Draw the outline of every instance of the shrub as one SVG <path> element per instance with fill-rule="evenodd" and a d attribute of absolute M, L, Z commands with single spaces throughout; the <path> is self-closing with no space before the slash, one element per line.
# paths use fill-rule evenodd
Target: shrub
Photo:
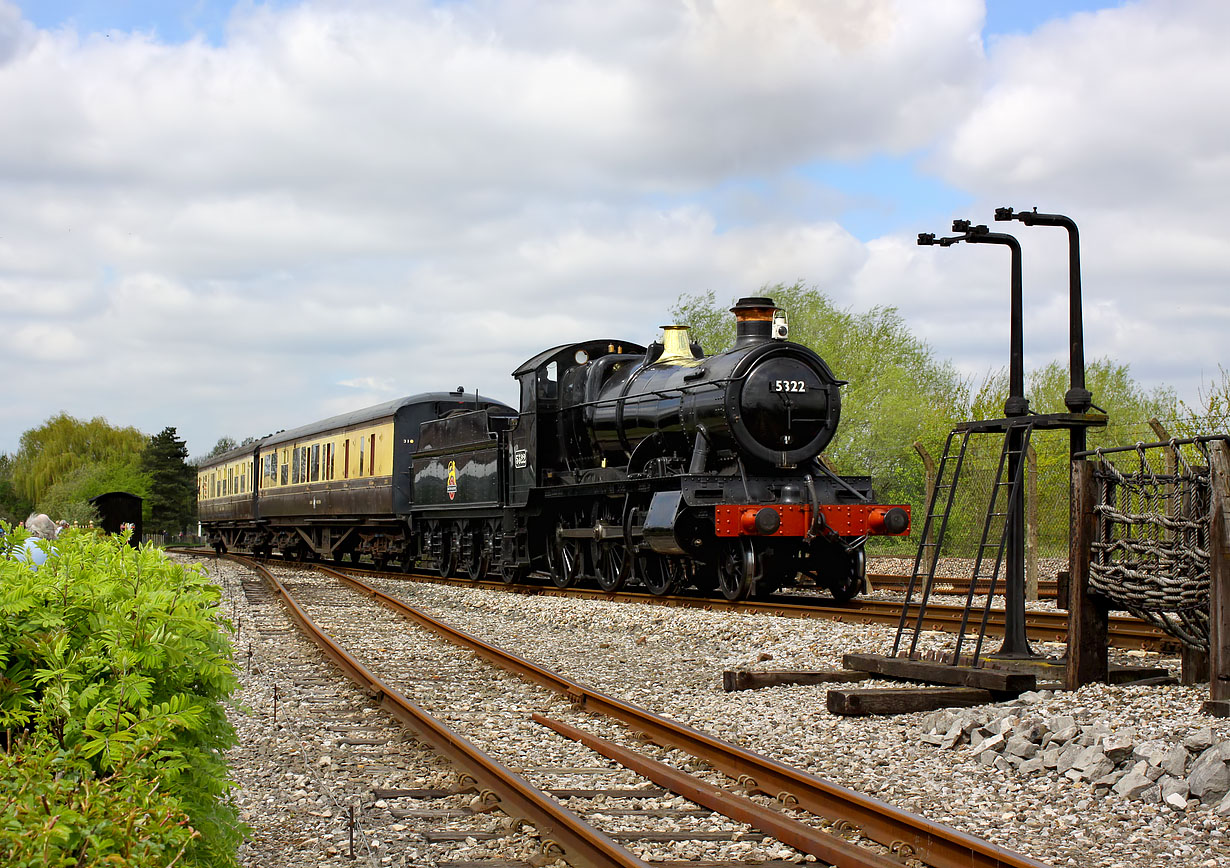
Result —
<path fill-rule="evenodd" d="M 0 861 L 21 865 L 37 844 L 49 854 L 44 864 L 168 865 L 182 851 L 181 865 L 232 865 L 242 831 L 232 799 L 223 752 L 235 742 L 223 705 L 236 687 L 227 623 L 217 606 L 221 594 L 198 569 L 172 563 L 153 545 L 132 550 L 123 538 L 71 530 L 54 542 L 55 553 L 38 571 L 10 558 L 0 558 L 0 727 L 5 737 L 0 796 L 7 802 L 0 830 Z M 12 545 L 22 537 L 18 530 L 5 539 Z"/>

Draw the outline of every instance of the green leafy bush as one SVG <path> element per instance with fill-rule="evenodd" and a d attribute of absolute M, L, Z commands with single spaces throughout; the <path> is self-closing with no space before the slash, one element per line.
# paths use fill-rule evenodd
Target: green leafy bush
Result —
<path fill-rule="evenodd" d="M 0 764 L 0 864 L 17 865 L 235 865 L 235 848 L 243 832 L 232 800 L 223 752 L 235 742 L 223 705 L 236 686 L 226 622 L 217 606 L 221 594 L 198 569 L 172 563 L 153 545 L 134 550 L 121 539 L 72 530 L 54 542 L 55 552 L 38 571 L 10 557 L 0 558 L 0 726 L 4 739 Z M 3 539 L 10 545 L 20 543 L 20 529 Z"/>

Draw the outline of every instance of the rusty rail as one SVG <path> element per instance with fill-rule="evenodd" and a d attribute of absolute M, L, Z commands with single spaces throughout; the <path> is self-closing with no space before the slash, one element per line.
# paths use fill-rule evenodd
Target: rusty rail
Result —
<path fill-rule="evenodd" d="M 700 805 L 737 821 L 746 823 L 805 853 L 813 855 L 838 868 L 901 868 L 901 862 L 896 859 L 874 853 L 833 833 L 816 828 L 789 817 L 776 810 L 700 780 L 694 776 L 617 744 L 560 721 L 535 713 L 531 719 L 565 737 L 576 741 L 636 772 L 657 784 Z"/>
<path fill-rule="evenodd" d="M 621 721 L 663 746 L 680 749 L 711 764 L 752 792 L 763 793 L 833 821 L 845 820 L 859 829 L 861 834 L 900 855 L 910 855 L 935 868 L 1046 868 L 1042 863 L 939 823 L 918 816 L 874 798 L 853 791 L 776 760 L 723 741 L 708 734 L 594 690 L 450 626 L 357 579 L 319 564 L 317 569 L 372 597 L 379 603 L 498 666 L 566 696 L 575 705 Z"/>
<path fill-rule="evenodd" d="M 934 581 L 935 593 L 967 596 L 971 580 L 967 577 L 946 577 L 937 575 Z M 910 579 L 909 575 L 881 574 L 868 574 L 867 578 L 875 590 L 905 590 Z M 1058 582 L 1044 579 L 1038 581 L 1038 594 L 1040 599 L 1056 599 L 1058 595 Z M 989 589 L 989 582 L 981 580 L 975 583 L 975 595 L 985 595 Z"/>
<path fill-rule="evenodd" d="M 501 764 L 463 737 L 442 724 L 387 685 L 338 645 L 312 621 L 279 580 L 263 565 L 238 556 L 227 557 L 256 571 L 270 583 L 293 618 L 310 638 L 356 683 L 373 695 L 384 709 L 411 729 L 418 738 L 459 767 L 485 797 L 496 800 L 501 810 L 513 817 L 526 820 L 538 829 L 546 851 L 553 844 L 566 854 L 571 863 L 588 868 L 650 868 L 647 864 L 524 779 Z"/>

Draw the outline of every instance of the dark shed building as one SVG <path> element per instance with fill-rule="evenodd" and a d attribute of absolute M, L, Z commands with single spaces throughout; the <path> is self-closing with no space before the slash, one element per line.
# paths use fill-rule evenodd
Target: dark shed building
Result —
<path fill-rule="evenodd" d="M 142 538 L 142 507 L 143 499 L 139 496 L 126 492 L 109 492 L 93 497 L 88 501 L 99 511 L 101 527 L 108 533 L 120 533 L 122 524 L 133 524 L 133 532 L 129 543 L 134 547 L 140 546 Z"/>

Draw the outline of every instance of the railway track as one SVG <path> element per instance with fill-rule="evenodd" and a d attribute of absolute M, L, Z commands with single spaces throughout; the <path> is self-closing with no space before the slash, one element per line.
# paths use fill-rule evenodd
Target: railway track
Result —
<path fill-rule="evenodd" d="M 763 859 L 763 847 L 789 845 L 826 863 L 881 868 L 919 863 L 934 866 L 1038 866 L 1040 863 L 858 794 L 589 689 L 449 627 L 352 577 L 322 568 L 329 581 L 299 573 L 278 581 L 262 567 L 290 613 L 334 662 L 393 715 L 463 770 L 461 780 L 479 792 L 478 808 L 495 807 L 512 818 L 533 822 L 546 856 L 565 854 L 570 865 L 644 865 L 630 850 L 654 855 L 654 847 L 688 841 L 688 861 L 707 865 L 747 865 L 723 852 L 735 838 L 758 841 L 767 834 L 781 842 L 762 846 L 757 865 L 787 864 Z M 660 761 L 678 748 L 710 765 L 714 771 L 691 776 Z M 534 746 L 533 767 L 527 767 L 524 747 L 511 749 L 491 734 L 506 730 L 529 730 Z M 441 684 L 461 680 L 472 700 L 458 705 L 456 698 L 429 712 Z M 450 654 L 439 640 L 407 637 L 405 618 L 449 641 Z M 869 849 L 819 825 L 816 816 L 874 842 Z M 493 675 L 473 665 L 472 651 L 506 673 L 492 690 Z M 680 808 L 678 802 L 655 804 L 661 792 L 679 793 L 696 804 Z M 456 834 L 472 841 L 499 838 L 500 832 L 463 830 Z M 556 741 L 562 753 L 555 760 L 538 756 L 538 745 Z M 568 701 L 570 707 L 557 711 L 543 701 L 543 689 Z M 390 611 L 354 617 L 368 599 Z M 363 653 L 379 660 L 365 664 L 340 645 L 369 649 Z M 479 710 L 479 693 L 499 698 L 495 710 Z M 376 792 L 386 804 L 402 797 L 396 788 Z M 660 746 L 649 749 L 614 720 Z M 756 797 L 741 797 L 729 789 L 732 782 Z M 607 758 L 601 766 L 594 762 L 591 749 Z M 548 728 L 568 741 L 547 736 Z"/>
<path fill-rule="evenodd" d="M 500 581 L 445 578 L 429 574 L 393 572 L 349 566 L 346 571 L 353 573 L 539 595 L 575 597 L 671 606 L 695 607 L 715 611 L 735 611 L 801 618 L 819 617 L 841 622 L 897 625 L 900 619 L 902 603 L 896 600 L 857 599 L 848 603 L 838 603 L 826 597 L 808 597 L 800 594 L 777 595 L 769 599 L 734 602 L 693 595 L 656 596 L 645 591 L 623 590 L 613 593 L 582 586 L 560 589 L 548 583 L 507 584 Z M 1163 631 L 1134 617 L 1112 614 L 1109 619 L 1108 640 L 1114 648 L 1159 652 L 1177 652 L 1179 643 Z M 1064 643 L 1067 636 L 1067 611 L 1029 610 L 1026 615 L 1027 634 L 1031 642 Z M 955 633 L 960 625 L 963 608 L 958 605 L 929 602 L 922 625 L 923 630 Z M 1004 610 L 993 608 L 988 621 L 987 635 L 1003 636 Z M 917 606 L 911 606 L 906 625 L 912 625 L 917 617 Z M 971 625 L 976 631 L 980 611 L 972 616 Z M 884 589 L 876 580 L 885 576 L 873 576 L 873 586 Z"/>
<path fill-rule="evenodd" d="M 868 579 L 874 589 L 904 592 L 907 588 L 911 577 L 907 575 L 881 574 L 868 573 Z M 935 576 L 932 592 L 955 595 L 965 596 L 969 594 L 970 579 L 961 577 L 947 577 Z M 1038 599 L 1049 600 L 1057 599 L 1058 594 L 1058 582 L 1054 580 L 1038 580 Z M 988 594 L 990 582 L 980 581 L 975 584 L 975 596 Z M 915 594 L 921 593 L 921 587 L 916 587 Z M 1003 585 L 1002 581 L 997 585 L 1001 592 Z"/>
<path fill-rule="evenodd" d="M 582 586 L 560 589 L 548 583 L 530 584 L 507 584 L 501 581 L 448 578 L 427 574 L 393 572 L 347 567 L 349 573 L 449 584 L 537 595 L 575 597 L 671 606 L 694 607 L 714 611 L 735 611 L 801 618 L 817 617 L 853 623 L 897 625 L 900 618 L 902 603 L 895 600 L 857 599 L 848 603 L 838 603 L 826 597 L 806 597 L 802 595 L 777 595 L 771 599 L 734 602 L 692 595 L 656 596 L 645 591 L 625 590 L 613 593 Z M 1168 651 L 1177 649 L 1176 641 L 1158 628 L 1130 616 L 1111 615 L 1109 625 L 1109 641 L 1115 647 L 1131 650 Z M 1032 610 L 1027 612 L 1026 627 L 1030 641 L 1065 643 L 1067 634 L 1067 613 L 1063 611 Z M 960 624 L 963 608 L 958 605 L 930 602 L 922 629 L 955 633 Z M 1004 609 L 993 609 L 988 622 L 988 635 L 1003 635 Z M 917 616 L 917 608 L 912 605 L 909 615 L 911 625 Z"/>

